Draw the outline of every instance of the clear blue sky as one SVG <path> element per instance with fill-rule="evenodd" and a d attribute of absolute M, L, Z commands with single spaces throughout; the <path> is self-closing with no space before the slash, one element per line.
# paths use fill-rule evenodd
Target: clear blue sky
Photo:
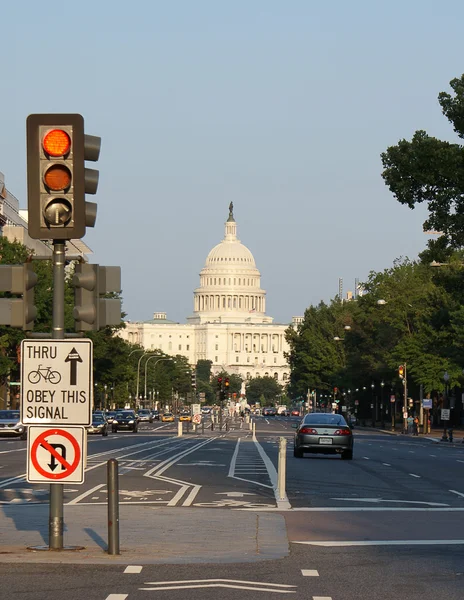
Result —
<path fill-rule="evenodd" d="M 182 321 L 193 311 L 193 290 L 209 250 L 222 238 L 229 202 L 233 199 L 240 238 L 253 252 L 267 293 L 268 313 L 283 323 L 312 304 L 335 296 L 341 276 L 346 289 L 353 289 L 355 276 L 363 281 L 370 271 L 388 268 L 397 256 L 415 258 L 428 239 L 422 232 L 425 209 L 412 211 L 396 202 L 381 179 L 380 152 L 421 128 L 438 137 L 454 140 L 453 132 L 437 104 L 437 94 L 464 71 L 463 1 L 391 0 L 387 3 L 364 0 L 318 2 L 310 0 L 173 0 L 41 3 L 31 0 L 19 0 L 2 5 L 0 171 L 5 173 L 7 186 L 26 208 L 25 121 L 27 114 L 45 112 L 78 112 L 84 115 L 87 133 L 102 136 L 99 192 L 97 225 L 84 239 L 94 252 L 92 263 L 122 266 L 124 308 L 131 320 L 150 319 L 154 310 L 166 310 L 171 319 Z"/>

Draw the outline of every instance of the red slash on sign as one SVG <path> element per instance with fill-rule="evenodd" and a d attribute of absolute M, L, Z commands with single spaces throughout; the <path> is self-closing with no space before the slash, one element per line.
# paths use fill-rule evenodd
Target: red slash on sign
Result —
<path fill-rule="evenodd" d="M 64 479 L 68 477 L 75 471 L 79 464 L 81 459 L 81 453 L 78 441 L 68 431 L 61 429 L 50 429 L 40 434 L 35 440 L 31 448 L 31 460 L 33 465 L 37 472 L 48 479 L 53 480 Z M 39 461 L 38 454 L 39 447 L 45 449 L 50 455 L 50 459 Z M 66 458 L 68 447 L 71 454 L 75 454 L 73 460 L 68 462 Z M 59 443 L 51 442 L 47 440 L 52 436 L 58 436 Z M 58 464 L 61 464 L 61 468 L 57 473 L 53 472 Z"/>

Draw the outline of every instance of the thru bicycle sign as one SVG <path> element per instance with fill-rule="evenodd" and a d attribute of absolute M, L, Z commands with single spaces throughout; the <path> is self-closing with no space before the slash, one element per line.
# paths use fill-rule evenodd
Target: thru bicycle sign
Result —
<path fill-rule="evenodd" d="M 26 339 L 21 342 L 21 422 L 26 425 L 39 424 L 64 425 L 90 425 L 93 401 L 92 362 L 92 342 L 89 338 L 68 340 L 46 340 Z"/>

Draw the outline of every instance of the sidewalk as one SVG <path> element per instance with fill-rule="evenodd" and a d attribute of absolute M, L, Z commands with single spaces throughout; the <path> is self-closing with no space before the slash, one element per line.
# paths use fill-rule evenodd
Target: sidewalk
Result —
<path fill-rule="evenodd" d="M 417 436 L 409 433 L 404 435 L 398 428 L 394 431 L 390 429 L 385 429 L 369 427 L 357 427 L 356 430 L 360 431 L 364 430 L 375 431 L 391 435 L 409 438 L 428 439 L 432 441 L 450 445 L 450 441 L 442 441 L 443 429 L 432 429 L 430 433 L 424 434 L 421 433 Z M 458 445 L 464 443 L 464 430 L 453 430 L 453 442 L 451 445 Z"/>
<path fill-rule="evenodd" d="M 28 562 L 54 564 L 157 564 L 251 562 L 286 557 L 289 553 L 289 549 L 285 521 L 282 515 L 271 513 L 201 508 L 171 508 L 148 505 L 120 505 L 120 556 L 109 556 L 106 552 L 108 535 L 107 530 L 107 505 L 64 506 L 65 529 L 64 546 L 83 546 L 84 550 L 64 551 L 30 551 L 27 546 L 48 546 L 48 504 L 24 505 L 5 504 L 0 507 L 0 562 Z"/>

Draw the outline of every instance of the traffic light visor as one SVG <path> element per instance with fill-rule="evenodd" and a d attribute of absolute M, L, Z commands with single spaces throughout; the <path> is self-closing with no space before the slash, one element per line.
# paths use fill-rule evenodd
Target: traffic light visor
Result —
<path fill-rule="evenodd" d="M 57 157 L 65 156 L 69 153 L 71 146 L 71 140 L 68 134 L 64 130 L 58 129 L 52 129 L 45 134 L 43 140 L 43 147 L 44 151 L 48 156 Z"/>
<path fill-rule="evenodd" d="M 49 190 L 56 191 L 65 190 L 69 188 L 71 184 L 71 173 L 69 169 L 64 165 L 59 164 L 55 164 L 45 171 L 43 179 L 45 185 Z"/>

